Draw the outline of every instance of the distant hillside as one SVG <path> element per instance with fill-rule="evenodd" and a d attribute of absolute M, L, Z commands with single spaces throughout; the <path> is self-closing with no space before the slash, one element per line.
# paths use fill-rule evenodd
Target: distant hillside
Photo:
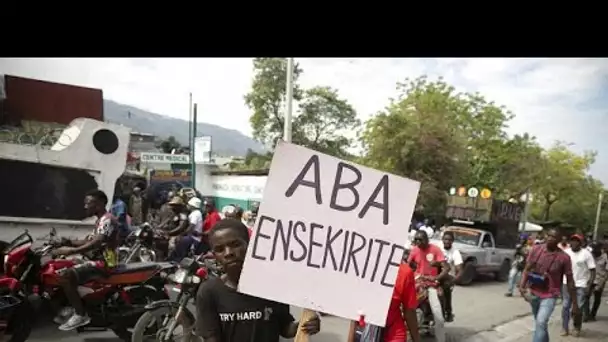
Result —
<path fill-rule="evenodd" d="M 137 108 L 122 104 L 109 100 L 104 100 L 104 114 L 105 120 L 114 123 L 122 124 L 131 128 L 135 131 L 143 133 L 150 133 L 162 138 L 173 136 L 182 144 L 186 144 L 188 140 L 188 121 L 169 117 L 158 114 L 148 112 Z M 248 148 L 257 152 L 261 152 L 264 150 L 263 146 L 251 138 L 242 134 L 238 131 L 210 124 L 202 123 L 198 123 L 197 131 L 199 135 L 207 135 L 212 136 L 213 152 L 223 155 L 240 156 L 244 156 Z M 130 111 L 131 116 L 127 115 Z"/>

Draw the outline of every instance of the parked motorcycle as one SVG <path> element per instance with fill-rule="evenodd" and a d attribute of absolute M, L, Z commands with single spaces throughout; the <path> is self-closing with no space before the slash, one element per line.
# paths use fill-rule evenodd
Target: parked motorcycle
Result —
<path fill-rule="evenodd" d="M 138 227 L 134 227 L 133 231 L 127 238 L 123 246 L 119 246 L 119 259 L 121 263 L 142 262 L 153 262 L 163 260 L 168 256 L 168 243 L 167 238 L 152 228 L 147 222 Z"/>
<path fill-rule="evenodd" d="M 173 341 L 176 329 L 181 325 L 183 338 L 180 341 L 187 342 L 192 341 L 195 316 L 187 307 L 188 303 L 195 297 L 199 287 L 209 276 L 216 277 L 220 277 L 220 271 L 215 261 L 206 256 L 202 255 L 195 259 L 185 258 L 180 262 L 179 267 L 174 274 L 169 275 L 167 279 L 174 284 L 171 289 L 179 294 L 175 302 L 168 300 L 163 300 L 152 303 L 146 306 L 146 312 L 140 317 L 133 330 L 132 342 L 142 342 L 151 337 L 158 341 Z"/>
<path fill-rule="evenodd" d="M 145 311 L 145 304 L 169 298 L 164 288 L 165 278 L 176 267 L 169 263 L 153 263 L 149 262 L 120 265 L 110 271 L 107 278 L 88 283 L 78 287 L 78 291 L 81 296 L 87 312 L 91 319 L 91 323 L 85 327 L 77 328 L 79 332 L 94 329 L 110 329 L 124 341 L 131 341 L 130 330 Z M 48 242 L 39 248 L 32 248 L 33 240 L 27 230 L 7 246 L 4 262 L 5 276 L 17 279 L 20 288 L 32 306 L 39 311 L 67 319 L 71 314 L 64 292 L 59 286 L 59 276 L 57 271 L 73 266 L 78 263 L 78 259 L 49 259 L 42 261 L 58 245 L 56 231 L 51 229 Z"/>

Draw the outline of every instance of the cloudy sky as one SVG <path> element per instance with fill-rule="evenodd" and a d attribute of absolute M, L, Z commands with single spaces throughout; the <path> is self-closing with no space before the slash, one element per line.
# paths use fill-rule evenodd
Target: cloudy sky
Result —
<path fill-rule="evenodd" d="M 536 136 L 543 145 L 548 146 L 558 139 L 570 142 L 577 151 L 592 149 L 600 152 L 592 173 L 608 184 L 608 148 L 603 139 L 608 131 L 608 60 L 604 59 L 305 59 L 297 58 L 305 73 L 301 77 L 302 86 L 328 85 L 338 89 L 341 95 L 350 101 L 363 119 L 382 109 L 395 94 L 395 84 L 405 78 L 426 75 L 433 77 L 441 76 L 462 91 L 478 91 L 489 99 L 506 106 L 517 115 L 508 128 L 510 133 L 528 132 Z M 186 119 L 188 115 L 188 93 L 192 92 L 199 107 L 199 120 L 238 130 L 246 134 L 251 135 L 248 119 L 250 113 L 244 104 L 243 95 L 248 92 L 252 77 L 252 64 L 250 59 L 0 59 L 0 74 L 8 74 L 99 88 L 103 89 L 106 98 L 161 114 Z"/>

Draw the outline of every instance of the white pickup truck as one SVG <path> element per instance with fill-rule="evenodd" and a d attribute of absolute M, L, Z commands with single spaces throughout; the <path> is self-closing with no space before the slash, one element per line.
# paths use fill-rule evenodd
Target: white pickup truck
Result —
<path fill-rule="evenodd" d="M 471 227 L 464 225 L 451 225 L 445 228 L 444 232 L 449 231 L 453 233 L 454 237 L 453 247 L 459 250 L 462 255 L 464 263 L 463 268 L 463 272 L 458 285 L 468 285 L 472 283 L 479 274 L 493 274 L 499 282 L 507 280 L 515 252 L 515 248 L 497 248 L 494 235 L 490 231 Z M 442 242 L 439 240 L 431 240 L 431 243 L 441 246 Z"/>

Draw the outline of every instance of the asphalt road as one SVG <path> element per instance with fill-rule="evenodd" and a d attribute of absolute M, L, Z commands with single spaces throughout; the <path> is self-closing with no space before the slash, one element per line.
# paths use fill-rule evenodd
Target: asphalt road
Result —
<path fill-rule="evenodd" d="M 455 321 L 447 325 L 448 341 L 460 341 L 477 333 L 490 330 L 499 325 L 506 323 L 530 313 L 529 306 L 520 298 L 516 297 L 510 298 L 504 297 L 506 284 L 496 282 L 492 280 L 484 280 L 467 287 L 456 287 L 454 294 L 453 302 L 455 317 Z M 80 335 L 75 332 L 62 332 L 50 325 L 37 328 L 32 334 L 30 341 L 60 341 L 67 342 L 86 341 L 90 342 L 101 341 L 107 342 L 120 341 L 110 332 L 88 332 Z M 335 342 L 343 342 L 347 339 L 348 321 L 334 317 L 322 317 L 322 331 L 317 335 L 312 337 L 310 341 Z M 0 239 L 11 239 L 19 234 L 18 230 L 0 229 Z M 61 230 L 60 234 L 64 236 L 80 236 L 87 233 L 87 231 Z M 40 236 L 48 233 L 48 229 L 40 230 L 29 230 L 34 235 Z M 300 313 L 300 309 L 292 307 L 292 312 L 297 319 Z"/>

